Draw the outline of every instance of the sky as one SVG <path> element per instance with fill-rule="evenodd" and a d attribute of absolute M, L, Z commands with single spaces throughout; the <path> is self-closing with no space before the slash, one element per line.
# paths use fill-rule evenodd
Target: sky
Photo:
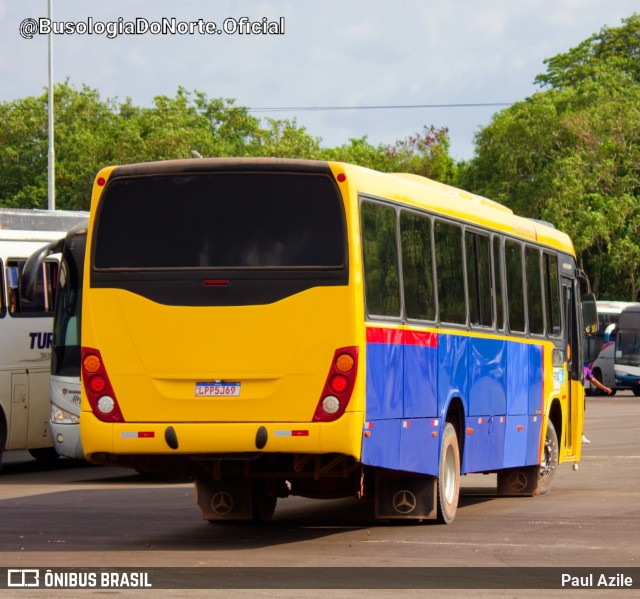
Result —
<path fill-rule="evenodd" d="M 504 105 L 520 101 L 541 90 L 534 83 L 535 76 L 546 71 L 544 60 L 569 50 L 606 26 L 616 27 L 640 8 L 639 0 L 215 0 L 51 0 L 56 31 L 52 36 L 54 81 L 97 89 L 102 99 L 132 100 L 137 106 L 151 106 L 155 95 L 175 96 L 178 87 L 204 92 L 209 98 L 231 98 L 260 118 L 294 119 L 326 147 L 338 146 L 366 135 L 370 144 L 391 144 L 431 126 L 449 128 L 450 154 L 458 161 L 473 157 L 475 135 Z M 48 87 L 48 35 L 28 30 L 48 15 L 48 0 L 0 0 L 0 103 L 42 94 Z M 256 31 L 270 22 L 285 30 L 278 33 L 247 33 L 247 23 L 255 23 Z M 164 20 L 185 33 L 153 32 Z M 124 33 L 128 23 L 137 28 L 137 33 Z M 349 107 L 341 110 L 308 110 L 325 107 Z M 465 104 L 493 104 L 489 106 L 454 106 Z M 288 108 L 280 111 L 256 109 Z"/>

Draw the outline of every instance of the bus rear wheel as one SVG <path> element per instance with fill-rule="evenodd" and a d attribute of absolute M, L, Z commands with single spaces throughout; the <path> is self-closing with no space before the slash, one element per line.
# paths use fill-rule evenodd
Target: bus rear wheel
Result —
<path fill-rule="evenodd" d="M 270 521 L 275 511 L 278 497 L 275 493 L 275 484 L 267 480 L 257 480 L 253 482 L 252 499 L 252 518 L 254 522 L 265 523 Z"/>
<path fill-rule="evenodd" d="M 456 514 L 459 497 L 460 483 L 460 454 L 456 432 L 452 423 L 446 422 L 443 432 L 437 485 L 438 521 L 447 524 L 453 522 Z"/>

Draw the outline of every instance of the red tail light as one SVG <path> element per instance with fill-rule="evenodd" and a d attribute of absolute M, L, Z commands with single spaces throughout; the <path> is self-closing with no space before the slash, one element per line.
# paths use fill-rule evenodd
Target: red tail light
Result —
<path fill-rule="evenodd" d="M 115 394 L 108 377 L 100 352 L 94 349 L 83 347 L 81 355 L 82 377 L 84 388 L 94 415 L 99 419 L 105 422 L 124 422 L 124 418 L 119 407 Z"/>
<path fill-rule="evenodd" d="M 358 347 L 347 347 L 336 350 L 329 371 L 324 387 L 313 418 L 313 422 L 330 422 L 339 419 L 345 411 L 350 400 L 355 384 L 357 372 Z"/>

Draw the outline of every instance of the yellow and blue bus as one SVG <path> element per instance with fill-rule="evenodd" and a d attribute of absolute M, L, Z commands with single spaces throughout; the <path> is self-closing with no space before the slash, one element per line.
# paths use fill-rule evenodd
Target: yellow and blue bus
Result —
<path fill-rule="evenodd" d="M 280 496 L 374 498 L 376 518 L 454 520 L 462 474 L 496 472 L 499 495 L 534 495 L 548 492 L 558 463 L 579 461 L 583 414 L 582 343 L 583 317 L 577 269 L 570 238 L 550 226 L 519 217 L 495 202 L 413 175 L 385 174 L 348 164 L 284 159 L 197 159 L 108 167 L 97 174 L 92 195 L 83 291 L 81 437 L 89 461 L 152 471 L 189 473 L 194 477 L 198 504 L 205 520 L 269 519 Z"/>

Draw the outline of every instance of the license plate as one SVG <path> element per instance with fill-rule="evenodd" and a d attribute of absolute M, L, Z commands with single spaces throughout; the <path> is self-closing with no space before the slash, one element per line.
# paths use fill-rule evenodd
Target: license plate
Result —
<path fill-rule="evenodd" d="M 196 382 L 195 395 L 198 397 L 225 396 L 240 396 L 240 382 L 223 383 L 218 381 L 214 381 L 212 382 Z"/>

